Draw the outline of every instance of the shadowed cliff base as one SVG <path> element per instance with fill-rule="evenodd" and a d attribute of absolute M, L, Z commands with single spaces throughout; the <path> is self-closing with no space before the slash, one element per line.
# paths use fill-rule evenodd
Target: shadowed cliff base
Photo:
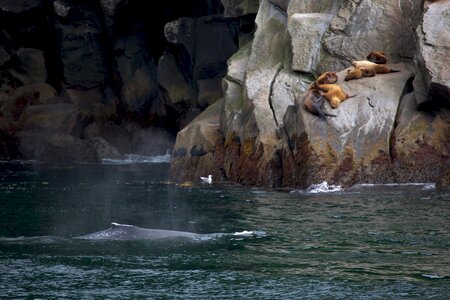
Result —
<path fill-rule="evenodd" d="M 153 2 L 141 0 L 109 0 L 89 1 L 55 0 L 7 1 L 0 3 L 0 131 L 2 138 L 0 153 L 1 159 L 27 159 L 59 161 L 98 161 L 103 158 L 113 158 L 126 153 L 149 155 L 163 153 L 172 149 L 176 133 L 207 107 L 222 97 L 221 79 L 226 73 L 226 61 L 241 45 L 252 38 L 257 3 L 240 7 L 216 0 L 175 1 Z M 65 155 L 67 149 L 80 149 L 69 155 Z"/>

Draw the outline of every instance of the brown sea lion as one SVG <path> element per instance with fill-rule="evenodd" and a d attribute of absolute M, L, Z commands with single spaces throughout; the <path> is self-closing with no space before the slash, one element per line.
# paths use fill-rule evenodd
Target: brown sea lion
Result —
<path fill-rule="evenodd" d="M 336 115 L 330 114 L 324 111 L 323 108 L 325 101 L 325 99 L 321 94 L 319 90 L 314 88 L 315 89 L 310 89 L 307 93 L 305 97 L 304 104 L 306 110 L 324 120 L 326 116 L 331 117 L 336 117 Z"/>
<path fill-rule="evenodd" d="M 385 56 L 384 52 L 377 51 L 373 51 L 368 54 L 367 59 L 372 62 L 378 64 L 386 64 L 387 60 L 386 56 Z"/>
<path fill-rule="evenodd" d="M 349 69 L 347 70 L 347 74 L 345 78 L 345 81 L 348 81 L 354 79 L 359 79 L 365 77 L 371 77 L 375 76 L 376 73 L 374 69 L 372 68 L 367 68 L 357 67 L 359 68 Z"/>
<path fill-rule="evenodd" d="M 340 85 L 334 84 L 320 84 L 314 83 L 315 86 L 322 91 L 321 93 L 330 104 L 331 107 L 335 109 L 339 106 L 339 104 L 347 99 L 356 96 L 354 95 L 350 96 L 345 93 L 342 89 Z"/>
<path fill-rule="evenodd" d="M 355 68 L 353 69 L 349 69 L 347 70 L 347 74 L 345 77 L 345 81 L 348 81 L 354 79 L 359 79 L 363 77 L 364 77 L 364 69 L 362 68 Z"/>
<path fill-rule="evenodd" d="M 314 82 L 316 82 L 320 84 L 331 84 L 337 82 L 338 78 L 336 72 L 327 71 L 318 77 L 310 86 L 308 90 L 313 88 Z"/>
<path fill-rule="evenodd" d="M 317 83 L 320 84 L 332 84 L 337 82 L 338 78 L 337 74 L 334 72 L 332 72 L 328 71 L 319 76 L 316 80 Z"/>
<path fill-rule="evenodd" d="M 364 61 L 353 61 L 352 63 L 355 68 L 364 68 L 369 70 L 373 69 L 373 71 L 377 74 L 382 74 L 396 72 L 400 72 L 400 70 L 395 70 L 385 65 L 378 64 L 368 61 Z"/>

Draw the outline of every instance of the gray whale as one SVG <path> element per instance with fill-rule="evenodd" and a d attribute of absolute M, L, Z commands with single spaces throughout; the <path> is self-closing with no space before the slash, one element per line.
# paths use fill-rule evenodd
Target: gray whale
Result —
<path fill-rule="evenodd" d="M 199 239 L 204 235 L 189 232 L 168 230 L 156 229 L 148 229 L 139 227 L 132 225 L 120 224 L 112 222 L 110 228 L 105 230 L 96 232 L 81 236 L 77 237 L 78 239 L 99 240 L 130 240 L 155 239 L 176 238 L 180 238 Z"/>

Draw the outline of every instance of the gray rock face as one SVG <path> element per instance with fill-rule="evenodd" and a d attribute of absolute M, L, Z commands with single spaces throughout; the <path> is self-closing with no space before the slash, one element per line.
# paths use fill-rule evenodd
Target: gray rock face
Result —
<path fill-rule="evenodd" d="M 329 14 L 313 13 L 302 13 L 300 14 L 293 14 L 290 18 L 288 27 L 290 35 L 292 39 L 293 59 L 292 68 L 297 71 L 311 73 L 317 69 L 321 45 L 322 37 L 325 32 L 328 28 L 334 15 Z"/>
<path fill-rule="evenodd" d="M 287 2 L 289 3 L 287 11 L 289 16 L 291 16 L 294 14 L 300 13 L 302 14 L 315 13 L 336 14 L 341 6 L 341 4 L 345 0 L 321 0 L 313 1 L 295 0 L 291 0 Z"/>
<path fill-rule="evenodd" d="M 416 55 L 416 59 L 420 68 L 422 77 L 426 87 L 421 91 L 427 93 L 433 98 L 441 98 L 434 101 L 444 102 L 442 104 L 450 108 L 450 75 L 448 69 L 450 65 L 449 47 L 450 43 L 450 32 L 442 29 L 450 27 L 450 0 L 435 2 L 429 5 L 424 14 L 422 24 L 417 28 L 418 42 L 418 50 Z"/>
<path fill-rule="evenodd" d="M 332 22 L 330 28 L 325 34 L 323 39 L 323 43 L 325 51 L 322 55 L 321 62 L 321 66 L 318 73 L 330 70 L 334 71 L 343 69 L 353 60 L 363 59 L 370 51 L 383 51 L 387 53 L 388 57 L 391 62 L 397 62 L 402 60 L 402 58 L 413 58 L 415 50 L 413 46 L 415 41 L 413 24 L 416 15 L 415 11 L 420 10 L 418 3 L 409 0 L 408 5 L 397 5 L 401 2 L 386 0 L 376 1 L 368 0 L 366 1 L 344 1 Z M 405 47 L 405 45 L 411 45 L 411 47 Z"/>

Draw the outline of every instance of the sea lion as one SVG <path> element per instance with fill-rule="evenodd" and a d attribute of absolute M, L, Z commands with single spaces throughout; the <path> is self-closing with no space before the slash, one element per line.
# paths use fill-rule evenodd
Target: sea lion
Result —
<path fill-rule="evenodd" d="M 374 77 L 376 74 L 376 72 L 374 68 L 361 68 L 363 71 L 363 76 L 366 77 Z"/>
<path fill-rule="evenodd" d="M 317 78 L 316 81 L 319 84 L 332 84 L 337 82 L 338 78 L 337 73 L 328 71 L 324 73 Z"/>
<path fill-rule="evenodd" d="M 368 68 L 358 67 L 356 68 L 347 70 L 347 74 L 345 78 L 345 81 L 348 81 L 354 79 L 359 79 L 363 77 L 371 77 L 375 76 L 376 73 L 374 69 L 372 68 Z"/>
<path fill-rule="evenodd" d="M 377 51 L 373 51 L 368 54 L 367 59 L 372 62 L 378 64 L 386 64 L 387 60 L 386 56 L 385 56 L 384 52 Z"/>
<path fill-rule="evenodd" d="M 314 83 L 323 84 L 329 84 L 336 83 L 338 79 L 336 72 L 327 71 L 319 76 L 309 87 L 308 90 L 313 89 L 314 89 Z"/>
<path fill-rule="evenodd" d="M 310 89 L 307 93 L 305 97 L 304 104 L 306 110 L 324 120 L 326 116 L 331 117 L 336 117 L 336 115 L 330 114 L 322 110 L 325 102 L 325 98 L 323 97 L 318 89 L 314 88 L 315 89 Z"/>
<path fill-rule="evenodd" d="M 356 96 L 354 95 L 350 96 L 345 93 L 342 89 L 340 85 L 334 84 L 320 84 L 314 83 L 314 84 L 318 89 L 322 91 L 321 93 L 330 104 L 330 106 L 334 109 L 336 109 L 339 105 L 339 104 L 347 99 Z"/>
<path fill-rule="evenodd" d="M 374 72 L 377 74 L 383 74 L 395 72 L 400 72 L 400 70 L 396 70 L 392 69 L 385 65 L 378 64 L 368 61 L 362 60 L 364 61 L 353 61 L 352 64 L 355 68 L 364 68 L 370 70 L 370 72 Z"/>
<path fill-rule="evenodd" d="M 345 81 L 348 81 L 354 79 L 359 79 L 363 77 L 364 77 L 364 69 L 362 68 L 355 68 L 353 69 L 349 69 L 347 70 L 347 74 L 345 77 Z"/>

